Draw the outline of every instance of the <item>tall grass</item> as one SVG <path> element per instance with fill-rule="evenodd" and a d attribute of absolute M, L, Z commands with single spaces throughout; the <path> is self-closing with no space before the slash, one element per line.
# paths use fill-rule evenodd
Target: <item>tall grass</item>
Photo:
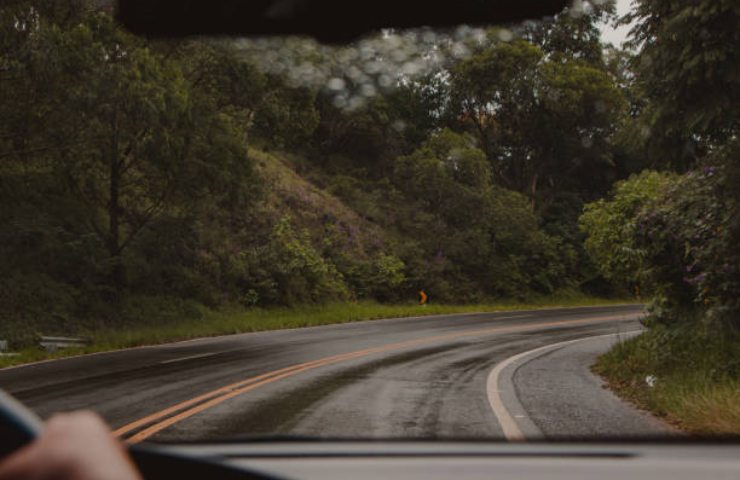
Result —
<path fill-rule="evenodd" d="M 0 357 L 0 367 L 65 356 L 104 351 L 203 337 L 261 331 L 305 327 L 379 319 L 456 313 L 506 311 L 552 307 L 589 306 L 627 303 L 623 300 L 607 299 L 578 295 L 566 295 L 559 297 L 539 298 L 528 302 L 504 301 L 467 305 L 443 305 L 431 304 L 424 306 L 413 304 L 389 305 L 372 302 L 340 303 L 283 308 L 253 309 L 235 308 L 214 311 L 203 308 L 197 317 L 162 323 L 150 324 L 142 321 L 141 325 L 77 332 L 92 339 L 92 345 L 86 348 L 70 349 L 50 354 L 38 349 L 27 349 L 14 356 Z"/>
<path fill-rule="evenodd" d="M 642 335 L 619 344 L 599 358 L 593 370 L 602 375 L 617 393 L 660 416 L 688 433 L 699 435 L 740 435 L 740 333 L 729 330 L 711 332 L 701 326 L 686 326 L 672 329 L 656 327 Z"/>

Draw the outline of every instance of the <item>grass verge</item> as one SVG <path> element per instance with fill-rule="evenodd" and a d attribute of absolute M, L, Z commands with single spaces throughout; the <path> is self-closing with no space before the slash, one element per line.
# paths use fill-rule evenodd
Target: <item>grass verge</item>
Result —
<path fill-rule="evenodd" d="M 654 327 L 642 335 L 618 344 L 610 351 L 600 357 L 594 367 L 594 371 L 602 376 L 617 394 L 650 411 L 689 434 L 703 436 L 740 436 L 740 335 L 736 332 L 709 332 L 700 326 L 674 328 Z"/>
<path fill-rule="evenodd" d="M 441 305 L 431 304 L 423 307 L 415 304 L 389 305 L 372 302 L 338 303 L 319 306 L 305 306 L 288 308 L 252 309 L 235 308 L 216 311 L 202 309 L 200 317 L 162 324 L 137 326 L 124 328 L 110 328 L 78 334 L 93 339 L 90 347 L 67 349 L 51 354 L 36 348 L 25 349 L 12 356 L 0 356 L 0 368 L 20 364 L 68 356 L 90 353 L 204 337 L 249 332 L 314 326 L 389 318 L 472 312 L 512 311 L 541 308 L 607 305 L 630 303 L 629 301 L 582 296 L 568 296 L 560 298 L 546 298 L 533 300 L 525 303 L 510 301 L 468 305 Z"/>

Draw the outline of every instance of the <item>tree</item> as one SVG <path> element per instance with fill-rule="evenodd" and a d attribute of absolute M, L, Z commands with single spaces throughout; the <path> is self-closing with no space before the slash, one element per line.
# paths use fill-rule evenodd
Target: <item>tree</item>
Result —
<path fill-rule="evenodd" d="M 434 286 L 435 296 L 448 299 L 475 298 L 477 294 L 519 296 L 530 290 L 549 292 L 564 284 L 562 258 L 558 258 L 556 242 L 538 229 L 537 219 L 522 195 L 493 185 L 490 165 L 481 151 L 475 147 L 470 138 L 447 130 L 441 130 L 411 154 L 397 159 L 393 177 L 395 185 L 405 196 L 404 213 L 398 226 L 407 236 L 417 241 L 403 259 L 413 269 L 412 282 Z"/>
<path fill-rule="evenodd" d="M 451 94 L 450 107 L 462 124 L 475 134 L 492 167 L 495 183 L 527 194 L 538 211 L 546 210 L 560 189 L 583 191 L 591 198 L 605 189 L 612 166 L 611 145 L 615 119 L 623 109 L 624 101 L 608 72 L 583 62 L 573 60 L 559 61 L 546 59 L 541 49 L 523 40 L 495 43 L 455 66 L 450 72 Z M 589 179 L 582 184 L 578 179 Z"/>
<path fill-rule="evenodd" d="M 17 168 L 37 174 L 47 171 L 58 185 L 55 191 L 75 200 L 85 211 L 85 225 L 104 245 L 108 255 L 106 260 L 112 284 L 119 288 L 125 284 L 124 257 L 126 251 L 155 219 L 165 216 L 188 217 L 207 202 L 215 202 L 232 194 L 250 174 L 244 146 L 238 143 L 233 119 L 220 114 L 208 104 L 192 96 L 189 86 L 177 65 L 154 54 L 139 40 L 121 31 L 107 15 L 92 13 L 85 20 L 67 29 L 38 20 L 34 35 L 26 40 L 32 54 L 16 65 L 15 74 L 29 80 L 28 87 L 19 81 L 15 95 L 26 90 L 25 103 L 11 105 L 12 110 L 23 117 L 24 134 L 10 142 L 11 150 L 5 154 Z M 41 94 L 35 99 L 28 98 L 34 88 Z"/>
<path fill-rule="evenodd" d="M 498 137 L 503 129 L 517 130 L 519 120 L 533 114 L 536 104 L 536 91 L 538 80 L 538 65 L 543 57 L 540 49 L 525 41 L 518 40 L 510 43 L 499 42 L 453 67 L 450 73 L 451 94 L 450 109 L 462 122 L 470 124 L 479 140 L 480 146 L 490 161 L 497 181 L 507 186 L 511 184 L 506 174 L 504 166 L 498 160 L 499 141 Z M 516 117 L 512 118 L 505 117 L 512 112 L 523 112 Z"/>
<path fill-rule="evenodd" d="M 643 235 L 638 236 L 652 265 L 650 278 L 656 287 L 657 316 L 666 321 L 685 316 L 682 310 L 694 306 L 705 320 L 731 319 L 737 310 L 737 275 L 733 268 L 739 229 L 736 213 L 740 205 L 737 186 L 740 169 L 737 162 L 738 104 L 740 100 L 738 30 L 740 23 L 740 7 L 733 1 L 711 1 L 679 2 L 664 0 L 649 1 L 637 0 L 634 11 L 621 20 L 626 23 L 635 21 L 628 46 L 636 51 L 631 67 L 635 72 L 636 91 L 644 100 L 638 116 L 639 125 L 645 132 L 644 141 L 650 164 L 687 172 L 641 220 Z"/>
<path fill-rule="evenodd" d="M 226 112 L 238 122 L 243 134 L 243 143 L 245 147 L 250 143 L 250 136 L 254 135 L 273 146 L 280 147 L 295 147 L 306 142 L 317 126 L 319 119 L 314 104 L 315 92 L 307 88 L 288 85 L 285 79 L 278 76 L 266 74 L 241 53 L 232 43 L 219 41 L 194 41 L 173 46 L 174 56 L 185 66 L 185 75 L 198 93 L 211 99 L 219 109 Z"/>
<path fill-rule="evenodd" d="M 740 8 L 734 0 L 702 0 L 691 2 L 679 2 L 671 0 L 637 0 L 633 11 L 623 19 L 623 23 L 636 22 L 630 33 L 629 47 L 638 51 L 634 63 L 639 88 L 649 103 L 642 116 L 643 125 L 650 131 L 647 141 L 654 164 L 687 169 L 693 165 L 712 148 L 737 135 L 739 114 L 737 106 L 740 102 L 740 52 L 738 34 L 740 30 Z"/>
<path fill-rule="evenodd" d="M 449 100 L 449 84 L 444 71 L 436 71 L 415 79 L 407 79 L 395 88 L 386 94 L 390 118 L 403 137 L 402 154 L 407 154 L 417 148 L 435 131 L 444 125 L 446 119 L 444 117 L 448 111 L 447 104 Z"/>
<path fill-rule="evenodd" d="M 599 67 L 603 66 L 604 62 L 599 24 L 611 20 L 615 13 L 615 2 L 610 0 L 595 2 L 576 1 L 561 13 L 550 19 L 525 24 L 522 32 L 525 39 L 540 47 L 551 60 L 558 62 L 577 60 Z"/>

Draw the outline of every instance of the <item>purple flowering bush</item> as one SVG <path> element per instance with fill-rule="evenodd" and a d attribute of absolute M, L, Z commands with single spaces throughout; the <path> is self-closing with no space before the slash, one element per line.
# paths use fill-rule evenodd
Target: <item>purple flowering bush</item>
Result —
<path fill-rule="evenodd" d="M 704 165 L 680 177 L 657 198 L 640 211 L 636 219 L 636 245 L 643 253 L 643 270 L 640 276 L 653 295 L 653 314 L 658 321 L 672 321 L 699 313 L 704 320 L 711 322 L 717 321 L 740 326 L 740 238 L 738 234 L 738 216 L 736 194 L 733 190 L 732 175 L 728 166 Z"/>
<path fill-rule="evenodd" d="M 682 175 L 646 171 L 616 185 L 611 199 L 598 201 L 586 206 L 579 223 L 587 236 L 585 247 L 603 275 L 617 285 L 627 286 L 651 299 L 652 318 L 658 323 L 672 323 L 700 318 L 707 323 L 717 322 L 740 327 L 740 216 L 740 182 L 737 141 L 708 156 L 707 162 Z"/>

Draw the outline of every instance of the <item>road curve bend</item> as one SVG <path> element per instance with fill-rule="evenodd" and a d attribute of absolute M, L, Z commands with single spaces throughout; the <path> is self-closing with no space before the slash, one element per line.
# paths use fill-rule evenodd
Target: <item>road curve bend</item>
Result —
<path fill-rule="evenodd" d="M 492 390 L 503 391 L 499 399 L 521 435 L 585 436 L 597 425 L 630 425 L 653 436 L 667 433 L 662 424 L 614 398 L 604 405 L 599 381 L 584 375 L 596 354 L 610 346 L 605 342 L 573 341 L 588 337 L 613 338 L 638 330 L 642 307 L 634 305 L 505 312 L 463 314 L 381 320 L 308 328 L 223 336 L 66 359 L 0 371 L 0 385 L 45 417 L 60 410 L 93 409 L 107 419 L 119 436 L 130 442 L 151 441 L 174 442 L 277 434 L 353 438 L 381 437 L 428 438 L 515 438 L 491 403 Z M 518 362 L 549 352 L 559 352 L 551 362 L 530 361 Z M 510 381 L 509 394 L 500 387 L 502 371 Z M 490 379 L 492 369 L 498 371 L 494 389 Z M 572 380 L 575 370 L 589 381 Z M 574 388 L 582 401 L 573 401 Z M 557 389 L 558 381 L 569 388 Z"/>

